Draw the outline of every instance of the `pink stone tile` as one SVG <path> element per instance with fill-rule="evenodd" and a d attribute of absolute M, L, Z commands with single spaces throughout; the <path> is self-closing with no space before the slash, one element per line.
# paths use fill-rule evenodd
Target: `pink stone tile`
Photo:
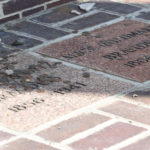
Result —
<path fill-rule="evenodd" d="M 48 62 L 30 55 L 20 54 L 20 55 L 8 58 L 8 60 L 3 60 L 4 64 L 0 63 L 1 74 L 0 75 L 0 82 L 3 86 L 0 87 L 0 124 L 9 128 L 19 131 L 27 131 L 45 123 L 51 121 L 58 119 L 63 116 L 77 109 L 84 107 L 116 93 L 126 90 L 133 86 L 122 82 L 108 79 L 90 72 L 90 77 L 87 78 L 83 77 L 83 71 L 62 65 L 61 63 L 56 63 Z M 5 67 L 11 68 L 14 72 L 14 74 L 9 76 L 4 72 L 6 71 Z"/>
<path fill-rule="evenodd" d="M 61 123 L 51 127 L 37 134 L 47 140 L 58 142 L 59 142 L 76 134 L 85 130 L 87 130 L 91 128 L 108 120 L 109 118 L 104 116 L 91 113 L 92 114 L 89 114 L 78 116 L 74 118 L 69 119 L 62 122 Z"/>
<path fill-rule="evenodd" d="M 80 36 L 50 45 L 39 50 L 36 51 L 45 55 L 61 59 L 67 61 L 85 66 L 96 69 L 101 71 L 120 76 L 141 82 L 146 81 L 150 79 L 149 75 L 150 71 L 149 65 L 150 61 L 150 39 L 149 41 L 150 33 L 150 26 L 147 24 L 135 21 L 126 20 L 97 30 L 93 31 L 95 32 L 86 33 L 82 36 Z M 133 64 L 134 65 L 129 65 L 129 62 Z"/>
<path fill-rule="evenodd" d="M 133 120 L 138 122 L 143 123 L 150 125 L 150 118 L 149 120 L 150 113 L 150 109 L 139 106 L 132 104 L 131 104 L 124 102 L 116 102 L 103 108 L 100 108 L 100 110 L 114 114 L 125 118 Z"/>
<path fill-rule="evenodd" d="M 1 150 L 58 150 L 49 146 L 45 145 L 44 144 L 29 140 L 25 139 L 20 139 L 14 142 L 10 143 L 9 143 L 0 147 Z"/>
<path fill-rule="evenodd" d="M 143 131 L 144 129 L 138 127 L 123 123 L 117 123 L 115 124 L 110 126 L 100 131 L 96 132 L 96 133 L 78 141 L 71 144 L 72 147 L 76 150 L 87 150 L 91 148 L 92 149 L 97 148 L 99 150 L 103 150 L 104 148 L 108 148 L 110 146 L 118 143 L 126 139 L 136 135 L 137 134 Z"/>

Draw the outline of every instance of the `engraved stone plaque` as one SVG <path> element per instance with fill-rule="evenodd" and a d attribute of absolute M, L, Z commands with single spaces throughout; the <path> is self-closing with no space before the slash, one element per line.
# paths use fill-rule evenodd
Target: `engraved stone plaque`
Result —
<path fill-rule="evenodd" d="M 59 43 L 54 44 L 37 51 L 40 53 L 68 61 L 77 64 L 84 66 L 91 67 L 91 68 L 126 78 L 140 82 L 146 81 L 150 79 L 150 66 L 149 68 L 150 62 L 150 25 L 144 23 L 128 20 L 126 20 L 121 22 L 102 28 L 96 30 L 92 32 L 85 32 L 80 36 L 72 38 L 74 39 L 69 39 Z"/>

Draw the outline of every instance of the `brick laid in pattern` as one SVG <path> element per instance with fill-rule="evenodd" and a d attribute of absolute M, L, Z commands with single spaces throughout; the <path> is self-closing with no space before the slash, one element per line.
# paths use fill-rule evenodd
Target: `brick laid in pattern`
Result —
<path fill-rule="evenodd" d="M 30 34 L 44 38 L 49 40 L 51 39 L 55 39 L 59 37 L 67 35 L 69 33 L 62 31 L 51 28 L 41 25 L 38 24 L 25 21 L 22 22 L 14 25 L 11 29 L 14 30 Z"/>
<path fill-rule="evenodd" d="M 96 7 L 99 8 L 106 10 L 109 10 L 110 11 L 119 13 L 123 14 L 127 14 L 132 13 L 141 9 L 141 8 L 133 6 L 126 4 L 121 3 L 107 2 L 100 2 L 98 3 L 97 3 Z"/>
<path fill-rule="evenodd" d="M 35 142 L 30 140 L 24 139 L 19 139 L 19 140 L 9 143 L 1 147 L 0 148 L 2 150 L 58 150 L 56 149 L 51 147 L 43 144 L 41 143 Z"/>
<path fill-rule="evenodd" d="M 114 103 L 106 107 L 102 108 L 100 108 L 100 110 L 114 114 L 125 118 L 140 122 L 140 123 L 144 123 L 150 125 L 150 118 L 149 120 L 150 113 L 150 109 L 139 106 L 132 104 L 131 104 L 124 102 L 118 102 Z"/>
<path fill-rule="evenodd" d="M 29 38 L 22 36 L 17 35 L 13 33 L 2 31 L 0 31 L 0 36 L 2 43 L 6 44 L 7 45 L 11 46 L 15 48 L 20 48 L 24 49 L 31 48 L 40 44 L 42 44 L 42 42 L 31 38 Z"/>
<path fill-rule="evenodd" d="M 44 139 L 54 141 L 59 142 L 76 134 L 83 131 L 91 128 L 108 120 L 109 118 L 106 117 L 101 115 L 93 114 L 87 114 L 89 115 L 84 115 L 76 117 L 60 123 L 39 133 L 38 135 L 43 137 Z"/>
<path fill-rule="evenodd" d="M 149 150 L 150 146 L 150 137 L 147 137 L 147 138 L 140 140 L 137 142 L 133 144 L 131 144 L 131 145 L 121 149 L 119 150 Z"/>
<path fill-rule="evenodd" d="M 51 10 L 51 12 L 40 16 L 38 17 L 33 18 L 33 20 L 40 21 L 38 22 L 50 23 L 54 23 L 66 20 L 67 19 L 69 19 L 77 16 L 76 14 L 70 13 L 71 11 L 75 9 L 76 10 L 80 12 L 81 12 L 81 14 L 85 13 L 83 12 L 79 9 L 77 5 L 73 4 L 67 4 L 69 5 L 62 6 L 58 8 Z"/>
<path fill-rule="evenodd" d="M 137 134 L 145 130 L 142 128 L 127 124 L 119 122 L 104 129 L 95 133 L 96 134 L 91 135 L 72 144 L 70 145 L 76 150 L 81 150 L 96 149 L 101 150 L 108 147 L 118 143 L 126 139 L 136 135 Z"/>
<path fill-rule="evenodd" d="M 118 16 L 109 14 L 108 13 L 100 12 L 99 13 L 92 15 L 89 16 L 81 19 L 76 20 L 67 24 L 63 25 L 62 28 L 67 28 L 77 30 L 83 29 L 89 27 L 91 27 L 97 25 L 101 23 L 104 23 L 111 20 L 118 18 Z"/>

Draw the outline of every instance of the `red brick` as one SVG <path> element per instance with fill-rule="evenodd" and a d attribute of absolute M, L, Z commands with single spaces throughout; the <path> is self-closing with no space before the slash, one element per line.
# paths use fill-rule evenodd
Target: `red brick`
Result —
<path fill-rule="evenodd" d="M 19 14 L 18 14 L 11 16 L 0 19 L 0 24 L 7 23 L 5 22 L 11 21 L 17 19 L 19 19 Z"/>
<path fill-rule="evenodd" d="M 131 144 L 131 145 L 121 149 L 119 150 L 149 150 L 150 148 L 150 137 L 148 137 L 144 139 L 137 142 L 133 144 Z"/>
<path fill-rule="evenodd" d="M 139 122 L 143 123 L 148 124 L 150 125 L 150 118 L 149 120 L 150 113 L 150 109 L 139 106 L 136 105 L 123 102 L 118 102 L 114 103 L 106 107 L 102 108 L 100 108 L 100 110 L 114 114 L 125 118 L 133 120 Z"/>
<path fill-rule="evenodd" d="M 38 135 L 43 137 L 44 138 L 48 140 L 59 142 L 74 135 L 75 134 L 91 128 L 103 122 L 108 120 L 110 118 L 107 118 L 107 117 L 95 114 L 87 114 L 89 115 L 84 115 L 76 117 L 77 118 L 72 118 L 68 120 L 54 126 L 45 130 L 45 131 L 40 132 Z"/>
<path fill-rule="evenodd" d="M 78 141 L 70 145 L 76 150 L 87 150 L 91 147 L 92 148 L 98 148 L 96 149 L 101 150 L 110 146 L 118 143 L 139 133 L 142 131 L 143 131 L 143 129 L 138 127 L 123 123 L 117 123 L 115 124 L 110 126 L 100 131 L 96 132 L 96 133 Z"/>
<path fill-rule="evenodd" d="M 42 7 L 35 8 L 30 10 L 25 11 L 21 14 L 24 16 L 28 16 L 38 12 L 44 10 L 44 9 L 43 5 Z"/>

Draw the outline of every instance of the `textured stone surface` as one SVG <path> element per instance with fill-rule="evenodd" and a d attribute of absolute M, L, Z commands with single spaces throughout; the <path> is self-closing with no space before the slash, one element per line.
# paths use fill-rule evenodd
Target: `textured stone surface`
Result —
<path fill-rule="evenodd" d="M 31 38 L 26 38 L 28 37 L 21 36 L 11 33 L 3 31 L 0 31 L 0 36 L 2 43 L 6 44 L 7 45 L 11 46 L 15 48 L 20 48 L 24 49 L 31 48 L 40 44 L 42 44 L 42 42 Z"/>
<path fill-rule="evenodd" d="M 58 38 L 59 37 L 67 35 L 69 33 L 62 31 L 58 30 L 44 26 L 38 24 L 25 21 L 24 21 L 22 22 L 21 22 L 17 24 L 16 24 L 12 27 L 10 28 L 13 30 L 14 30 L 27 33 L 33 35 L 44 38 L 49 40 Z"/>
<path fill-rule="evenodd" d="M 78 116 L 74 118 L 72 118 L 70 119 L 60 123 L 43 131 L 37 134 L 47 140 L 58 142 L 59 142 L 68 138 L 79 132 L 81 132 L 85 130 L 87 130 L 95 126 L 108 120 L 109 118 L 106 117 L 101 115 L 93 114 L 88 114 L 84 115 Z"/>
<path fill-rule="evenodd" d="M 24 139 L 20 139 L 16 141 L 5 145 L 1 147 L 0 148 L 2 150 L 57 150 L 57 149 L 50 147 L 41 143 L 35 142 L 30 140 Z"/>
<path fill-rule="evenodd" d="M 113 74 L 141 82 L 146 81 L 150 79 L 149 75 L 150 71 L 149 65 L 150 57 L 150 39 L 149 41 L 150 33 L 150 25 L 134 21 L 126 20 L 119 23 L 93 31 L 94 32 L 86 32 L 81 36 L 76 37 L 72 39 L 66 40 L 62 42 L 51 45 L 37 51 L 38 52 L 50 56 L 58 58 L 78 64 L 86 66 L 112 74 Z"/>
<path fill-rule="evenodd" d="M 54 23 L 66 20 L 67 19 L 69 19 L 77 16 L 76 14 L 70 13 L 71 11 L 75 9 L 76 10 L 80 12 L 82 13 L 80 14 L 85 13 L 79 9 L 77 5 L 73 4 L 67 4 L 69 5 L 62 6 L 58 8 L 51 10 L 51 12 L 49 13 L 47 13 L 43 15 L 41 15 L 38 17 L 33 18 L 33 20 L 40 21 L 38 22 L 50 23 Z"/>
<path fill-rule="evenodd" d="M 127 14 L 132 13 L 136 11 L 140 10 L 140 8 L 126 4 L 121 3 L 107 2 L 99 2 L 98 4 L 97 2 L 96 8 L 100 8 L 104 10 L 108 10 L 114 12 L 122 13 L 123 14 Z"/>
<path fill-rule="evenodd" d="M 98 13 L 93 15 L 90 15 L 90 16 L 80 19 L 76 20 L 67 24 L 63 25 L 62 28 L 67 28 L 71 29 L 78 30 L 85 28 L 94 26 L 99 24 L 102 23 L 118 18 L 120 16 L 112 15 L 107 13 L 101 12 Z"/>
<path fill-rule="evenodd" d="M 100 110 L 104 110 L 103 111 L 111 113 L 125 118 L 133 120 L 139 122 L 144 123 L 149 125 L 150 123 L 149 117 L 150 113 L 150 110 L 147 108 L 146 108 L 139 106 L 123 102 L 116 102 L 106 107 L 102 108 L 100 108 Z"/>
<path fill-rule="evenodd" d="M 19 131 L 26 131 L 33 128 L 38 126 L 46 122 L 54 120 L 72 111 L 91 104 L 109 96 L 130 88 L 133 85 L 131 85 L 118 81 L 111 80 L 95 74 L 91 73 L 89 78 L 82 77 L 84 71 L 75 69 L 68 67 L 66 67 L 59 62 L 55 63 L 47 62 L 41 59 L 38 59 L 32 56 L 29 56 L 25 54 L 19 54 L 21 55 L 11 57 L 3 60 L 0 64 L 0 81 L 1 85 L 0 90 L 0 124 L 12 129 Z M 12 73 L 10 75 L 5 72 L 8 71 Z"/>
<path fill-rule="evenodd" d="M 82 139 L 70 145 L 76 150 L 86 150 L 92 148 L 97 148 L 99 150 L 106 148 L 110 146 L 118 143 L 122 141 L 139 133 L 145 129 L 143 129 L 138 127 L 123 123 L 117 123 L 115 124 L 110 126 L 94 134 L 89 136 L 84 139 Z"/>
<path fill-rule="evenodd" d="M 148 150 L 150 147 L 150 137 L 148 137 L 142 140 L 139 140 L 139 141 L 133 144 L 131 144 L 131 145 L 121 149 L 119 150 Z"/>

